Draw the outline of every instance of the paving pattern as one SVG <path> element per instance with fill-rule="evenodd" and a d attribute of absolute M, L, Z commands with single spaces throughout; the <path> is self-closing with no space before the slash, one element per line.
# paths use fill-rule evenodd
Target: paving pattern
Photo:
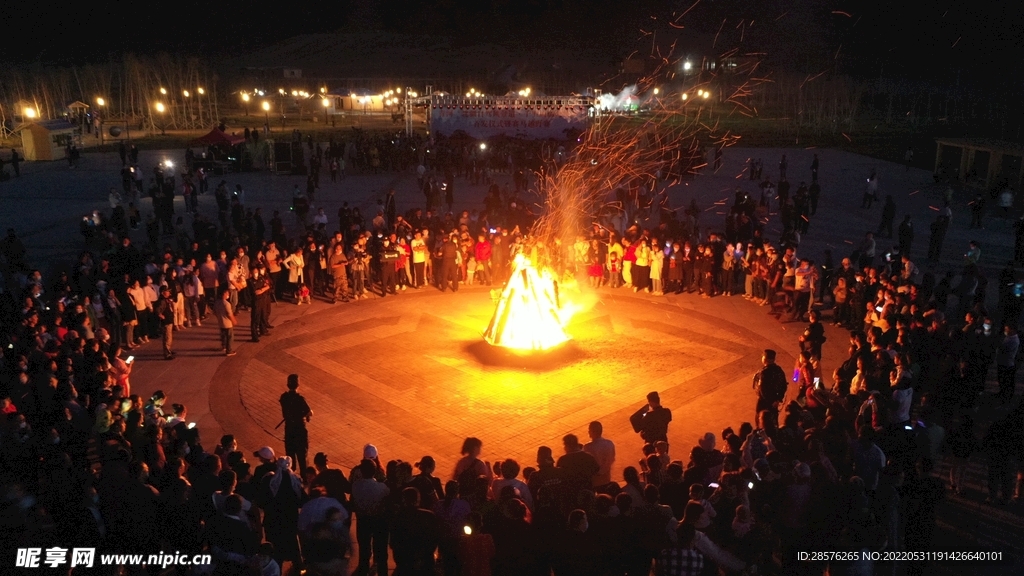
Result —
<path fill-rule="evenodd" d="M 390 302 L 338 306 L 282 327 L 281 334 L 226 361 L 215 377 L 218 393 L 211 392 L 211 409 L 224 429 L 256 427 L 280 439 L 278 398 L 288 373 L 299 373 L 302 391 L 315 412 L 309 432 L 314 449 L 357 459 L 364 443 L 376 444 L 385 458 L 417 459 L 426 453 L 437 457 L 442 471 L 454 463 L 464 437 L 480 436 L 491 459 L 510 457 L 532 464 L 537 446 L 550 445 L 559 453 L 563 434 L 575 433 L 584 439 L 589 421 L 602 420 L 608 437 L 628 445 L 640 443 L 628 425 L 628 415 L 645 401 L 646 392 L 657 389 L 676 415 L 673 436 L 697 438 L 704 424 L 721 429 L 721 412 L 713 401 L 702 401 L 712 395 L 733 395 L 743 389 L 741 405 L 750 404 L 749 376 L 768 340 L 738 325 L 723 330 L 723 321 L 707 314 L 641 298 L 606 294 L 572 320 L 569 329 L 574 339 L 559 350 L 526 359 L 491 347 L 480 339 L 494 306 L 488 290 L 475 288 L 453 295 L 408 292 Z M 737 424 L 753 415 L 736 414 Z"/>

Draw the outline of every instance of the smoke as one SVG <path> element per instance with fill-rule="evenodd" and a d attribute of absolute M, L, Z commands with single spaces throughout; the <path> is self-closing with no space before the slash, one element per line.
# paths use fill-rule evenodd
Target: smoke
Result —
<path fill-rule="evenodd" d="M 633 84 L 628 86 L 616 95 L 609 93 L 601 94 L 596 100 L 596 106 L 602 111 L 620 111 L 629 110 L 638 103 L 636 95 L 638 91 L 637 85 Z"/>

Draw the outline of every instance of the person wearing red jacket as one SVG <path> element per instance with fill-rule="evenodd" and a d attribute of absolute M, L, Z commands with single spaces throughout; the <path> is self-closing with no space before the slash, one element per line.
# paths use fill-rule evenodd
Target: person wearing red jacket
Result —
<path fill-rule="evenodd" d="M 491 285 L 491 270 L 490 266 L 492 250 L 492 246 L 483 234 L 478 236 L 478 241 L 475 245 L 475 258 L 477 263 L 476 274 L 477 282 L 481 284 Z"/>

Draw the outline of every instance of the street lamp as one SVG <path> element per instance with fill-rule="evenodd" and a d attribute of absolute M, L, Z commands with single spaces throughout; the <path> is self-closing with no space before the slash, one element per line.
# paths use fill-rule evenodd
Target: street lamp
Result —
<path fill-rule="evenodd" d="M 31 107 L 26 107 L 23 112 L 24 116 L 30 119 L 36 118 L 38 114 L 35 108 Z"/>
<path fill-rule="evenodd" d="M 200 95 L 204 95 L 205 93 L 205 92 L 204 88 L 200 87 L 197 88 L 197 93 Z"/>
<path fill-rule="evenodd" d="M 166 111 L 165 105 L 161 102 L 156 102 L 154 107 L 156 111 L 162 116 Z M 162 117 L 161 120 L 161 135 L 165 135 L 165 123 Z"/>
<path fill-rule="evenodd" d="M 241 97 L 244 103 L 245 113 L 246 116 L 250 115 L 249 114 L 248 104 L 250 100 L 250 96 L 248 93 L 242 92 Z"/>
<path fill-rule="evenodd" d="M 322 104 L 324 108 L 324 110 L 325 126 L 326 126 L 328 118 L 328 109 L 330 106 L 330 101 L 327 97 L 322 99 Z"/>
<path fill-rule="evenodd" d="M 262 107 L 265 112 L 266 116 L 266 124 L 268 131 L 270 126 L 269 121 L 269 116 L 270 104 L 268 101 L 264 100 L 262 103 Z"/>
<path fill-rule="evenodd" d="M 103 125 L 104 115 L 100 112 L 99 119 L 100 123 L 98 132 L 97 136 L 101 141 L 101 146 L 103 143 Z M 102 109 L 105 105 L 105 99 L 101 97 L 97 97 L 96 102 L 97 106 Z"/>
<path fill-rule="evenodd" d="M 190 96 L 190 92 L 187 90 L 183 90 L 183 95 L 185 98 L 189 98 Z"/>
<path fill-rule="evenodd" d="M 166 95 L 167 93 L 167 92 L 166 88 L 162 87 L 159 90 L 162 95 Z"/>

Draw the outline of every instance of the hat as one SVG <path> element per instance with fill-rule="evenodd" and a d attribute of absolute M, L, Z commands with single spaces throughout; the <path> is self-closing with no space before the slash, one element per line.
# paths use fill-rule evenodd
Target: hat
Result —
<path fill-rule="evenodd" d="M 711 432 L 707 432 L 703 437 L 698 440 L 698 445 L 706 451 L 711 451 L 715 449 L 716 441 L 716 436 Z"/>
<path fill-rule="evenodd" d="M 254 456 L 266 460 L 275 460 L 275 455 L 274 450 L 268 446 L 265 446 L 254 452 Z"/>
<path fill-rule="evenodd" d="M 370 444 L 366 444 L 363 449 L 363 459 L 375 460 L 378 456 L 378 450 L 374 445 Z"/>
<path fill-rule="evenodd" d="M 314 457 L 313 462 L 317 464 L 322 463 L 326 463 L 328 459 L 327 455 L 322 452 L 318 452 Z"/>

